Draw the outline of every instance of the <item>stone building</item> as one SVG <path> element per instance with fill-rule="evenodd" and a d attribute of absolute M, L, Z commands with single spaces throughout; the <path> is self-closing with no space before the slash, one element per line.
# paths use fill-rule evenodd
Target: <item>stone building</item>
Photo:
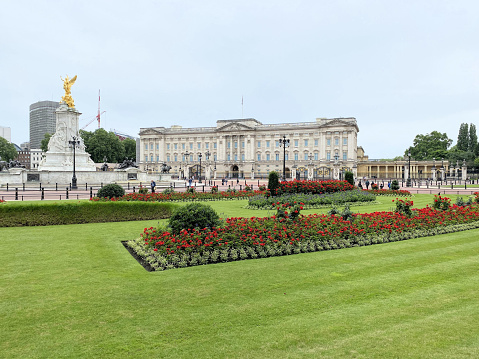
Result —
<path fill-rule="evenodd" d="M 266 178 L 270 171 L 276 171 L 283 175 L 283 159 L 285 163 L 285 178 L 340 178 L 346 169 L 356 173 L 357 167 L 357 134 L 359 130 L 355 118 L 319 118 L 312 122 L 272 124 L 264 124 L 253 118 L 248 119 L 218 120 L 215 127 L 205 127 L 185 128 L 181 126 L 140 128 L 140 155 L 137 162 L 141 170 L 157 172 L 163 162 L 172 167 L 170 173 L 182 178 L 198 177 L 201 172 L 201 177 L 208 179 L 228 177 L 229 178 Z M 281 140 L 289 140 L 289 144 L 284 147 Z"/>

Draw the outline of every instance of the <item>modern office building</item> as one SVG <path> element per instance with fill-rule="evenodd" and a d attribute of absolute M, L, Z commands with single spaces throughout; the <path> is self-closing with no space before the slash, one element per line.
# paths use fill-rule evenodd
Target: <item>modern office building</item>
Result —
<path fill-rule="evenodd" d="M 359 130 L 355 118 L 319 118 L 312 122 L 272 124 L 263 124 L 255 119 L 218 120 L 215 127 L 181 128 L 183 126 L 140 128 L 140 155 L 137 162 L 141 170 L 158 171 L 161 164 L 165 163 L 172 167 L 170 173 L 183 177 L 197 177 L 200 171 L 203 177 L 209 171 L 215 173 L 209 177 L 250 178 L 266 177 L 273 170 L 283 174 L 283 160 L 285 160 L 285 178 L 306 178 L 309 169 L 314 171 L 314 178 L 331 178 L 334 166 L 340 166 L 341 171 L 350 170 L 356 173 L 357 163 L 357 134 Z M 285 148 L 282 140 L 290 140 Z"/>
<path fill-rule="evenodd" d="M 4 127 L 0 126 L 0 137 L 2 137 L 8 141 L 9 142 L 11 142 L 11 128 L 9 127 Z"/>
<path fill-rule="evenodd" d="M 55 111 L 59 105 L 59 102 L 49 101 L 40 101 L 30 105 L 30 147 L 35 149 L 41 147 L 41 142 L 44 138 L 45 134 L 48 133 L 53 134 L 56 130 L 56 118 Z"/>

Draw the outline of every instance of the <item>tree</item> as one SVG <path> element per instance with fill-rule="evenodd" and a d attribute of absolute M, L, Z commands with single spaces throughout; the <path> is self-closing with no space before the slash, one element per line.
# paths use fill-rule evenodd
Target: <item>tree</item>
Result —
<path fill-rule="evenodd" d="M 8 162 L 16 158 L 18 154 L 16 150 L 14 145 L 6 140 L 5 138 L 1 137 L 0 138 L 0 154 L 1 160 Z"/>
<path fill-rule="evenodd" d="M 49 141 L 52 136 L 53 135 L 49 133 L 45 133 L 44 138 L 41 142 L 41 146 L 40 147 L 43 152 L 47 152 L 48 150 L 48 145 Z"/>
<path fill-rule="evenodd" d="M 134 161 L 136 161 L 136 141 L 132 139 L 128 138 L 127 138 L 120 142 L 123 144 L 125 151 L 125 158 L 131 159 Z"/>
<path fill-rule="evenodd" d="M 456 146 L 459 151 L 468 151 L 469 143 L 469 133 L 468 124 L 463 122 L 460 126 L 457 142 Z"/>
<path fill-rule="evenodd" d="M 451 148 L 448 153 L 448 157 L 447 157 L 450 163 L 455 165 L 458 162 L 461 166 L 464 160 L 465 160 L 468 166 L 472 166 L 476 157 L 474 153 L 470 151 L 462 151 L 458 149 L 456 145 Z"/>
<path fill-rule="evenodd" d="M 476 127 L 475 125 L 471 123 L 469 127 L 469 140 L 468 151 L 472 152 L 473 153 L 477 156 L 479 155 L 478 150 L 478 140 L 476 131 Z"/>
<path fill-rule="evenodd" d="M 81 131 L 80 135 L 82 136 L 85 144 L 85 149 L 90 155 L 93 161 L 97 163 L 103 162 L 106 157 L 106 161 L 112 163 L 117 163 L 123 161 L 125 157 L 125 148 L 117 136 L 113 133 L 101 128 L 92 133 L 87 131 Z"/>
<path fill-rule="evenodd" d="M 452 140 L 448 138 L 447 133 L 441 133 L 437 131 L 434 131 L 429 134 L 424 135 L 420 134 L 416 136 L 413 142 L 413 146 L 409 147 L 405 152 L 405 156 L 408 156 L 408 152 L 410 151 L 411 157 L 417 160 L 431 160 L 434 158 L 447 158 L 448 150 L 449 146 L 452 144 Z"/>

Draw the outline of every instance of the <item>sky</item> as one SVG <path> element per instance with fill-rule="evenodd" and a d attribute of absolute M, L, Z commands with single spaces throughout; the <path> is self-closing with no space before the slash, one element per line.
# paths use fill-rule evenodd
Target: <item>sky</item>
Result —
<path fill-rule="evenodd" d="M 219 119 L 253 118 L 265 124 L 311 122 L 317 118 L 356 117 L 359 129 L 358 143 L 372 159 L 395 158 L 411 146 L 416 135 L 434 131 L 445 132 L 456 143 L 460 123 L 479 123 L 479 0 L 400 0 L 327 0 L 294 1 L 228 0 L 46 1 L 2 0 L 0 19 L 0 126 L 11 127 L 12 141 L 18 144 L 29 140 L 29 105 L 35 102 L 46 100 L 59 101 L 64 93 L 61 77 L 78 75 L 71 92 L 77 110 L 81 112 L 80 128 L 94 119 L 98 111 L 98 93 L 101 89 L 101 127 L 137 136 L 140 128 L 179 125 L 186 127 L 214 127 Z M 94 131 L 98 124 L 94 122 L 85 129 Z"/>

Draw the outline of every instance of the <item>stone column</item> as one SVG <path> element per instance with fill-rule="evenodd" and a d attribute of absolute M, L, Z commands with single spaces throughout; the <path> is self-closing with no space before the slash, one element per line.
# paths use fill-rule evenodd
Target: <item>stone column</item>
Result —
<path fill-rule="evenodd" d="M 465 161 L 464 161 L 462 165 L 462 179 L 464 182 L 467 178 L 467 167 Z"/>
<path fill-rule="evenodd" d="M 314 169 L 314 165 L 312 163 L 307 166 L 308 170 L 308 177 L 307 175 L 308 180 L 313 180 Z"/>
<path fill-rule="evenodd" d="M 436 168 L 434 167 L 432 167 L 431 174 L 432 181 L 436 181 Z"/>

